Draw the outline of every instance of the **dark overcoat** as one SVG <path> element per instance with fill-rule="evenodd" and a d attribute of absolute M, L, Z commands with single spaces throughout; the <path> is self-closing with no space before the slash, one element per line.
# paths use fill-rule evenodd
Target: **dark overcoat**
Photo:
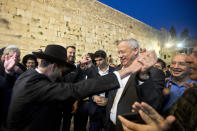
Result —
<path fill-rule="evenodd" d="M 16 82 L 14 87 L 10 106 L 7 121 L 5 125 L 3 126 L 3 130 L 8 131 L 20 131 L 24 130 L 31 131 L 59 131 L 61 107 L 61 105 L 66 104 L 66 102 L 72 99 L 81 99 L 93 94 L 102 92 L 108 90 L 114 89 L 119 87 L 119 84 L 117 78 L 114 73 L 95 79 L 91 79 L 73 84 L 71 83 L 60 83 L 52 82 L 46 75 L 38 73 L 35 69 L 30 69 L 21 75 Z"/>

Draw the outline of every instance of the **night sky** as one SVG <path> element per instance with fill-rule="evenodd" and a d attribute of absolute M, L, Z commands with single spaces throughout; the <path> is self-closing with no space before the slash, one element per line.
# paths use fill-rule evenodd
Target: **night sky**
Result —
<path fill-rule="evenodd" d="M 139 20 L 157 29 L 159 29 L 162 27 L 168 30 L 168 32 L 172 24 L 175 28 L 178 34 L 180 35 L 180 31 L 181 33 L 186 27 L 189 31 L 189 35 L 192 36 L 197 36 L 197 0 L 97 0 L 99 1 L 126 14 Z"/>

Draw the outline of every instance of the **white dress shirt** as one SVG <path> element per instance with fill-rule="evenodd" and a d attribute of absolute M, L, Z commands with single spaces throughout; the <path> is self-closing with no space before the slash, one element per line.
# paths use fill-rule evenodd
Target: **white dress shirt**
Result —
<path fill-rule="evenodd" d="M 109 65 L 105 71 L 100 70 L 99 66 L 98 68 L 98 72 L 100 76 L 103 76 L 109 74 Z M 99 96 L 104 97 L 105 97 L 105 92 L 100 94 L 99 95 Z"/>
<path fill-rule="evenodd" d="M 35 69 L 38 73 L 43 74 L 37 67 L 36 69 Z"/>
<path fill-rule="evenodd" d="M 117 109 L 117 106 L 119 102 L 121 96 L 128 80 L 129 80 L 130 76 L 131 75 L 129 75 L 121 80 L 118 72 L 114 72 L 116 75 L 119 81 L 120 87 L 117 91 L 116 95 L 114 99 L 113 105 L 110 112 L 110 118 L 113 123 L 116 124 Z"/>

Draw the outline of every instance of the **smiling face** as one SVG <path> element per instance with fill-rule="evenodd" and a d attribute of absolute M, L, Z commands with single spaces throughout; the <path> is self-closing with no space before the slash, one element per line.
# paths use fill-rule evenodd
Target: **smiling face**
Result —
<path fill-rule="evenodd" d="M 138 48 L 136 48 L 132 49 L 128 42 L 129 41 L 122 41 L 118 46 L 118 55 L 120 59 L 121 65 L 124 67 L 128 67 L 133 61 L 137 56 L 138 54 Z"/>
<path fill-rule="evenodd" d="M 36 61 L 32 59 L 28 59 L 26 63 L 26 68 L 28 69 L 37 67 L 36 66 Z"/>
<path fill-rule="evenodd" d="M 74 48 L 70 47 L 67 49 L 67 62 L 72 63 L 76 62 L 75 61 L 75 54 L 76 50 Z"/>
<path fill-rule="evenodd" d="M 187 55 L 185 54 L 179 54 L 175 56 L 172 60 L 170 67 L 171 72 L 173 77 L 175 78 L 179 78 L 181 79 L 187 77 L 189 74 L 189 64 L 187 63 L 186 62 Z"/>
<path fill-rule="evenodd" d="M 190 55 L 186 58 L 186 62 L 189 63 L 190 67 L 190 78 L 194 80 L 197 80 L 197 45 L 196 48 L 195 46 L 191 55 Z"/>

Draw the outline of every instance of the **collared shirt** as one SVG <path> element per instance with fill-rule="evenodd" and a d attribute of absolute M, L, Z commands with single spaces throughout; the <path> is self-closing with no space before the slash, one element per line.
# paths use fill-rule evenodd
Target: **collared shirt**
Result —
<path fill-rule="evenodd" d="M 189 80 L 183 84 L 184 85 L 179 86 L 174 82 L 172 80 L 171 78 L 167 83 L 166 86 L 167 88 L 169 84 L 171 81 L 172 85 L 170 89 L 170 94 L 168 96 L 167 95 L 165 99 L 167 99 L 167 103 L 165 105 L 163 109 L 163 111 L 165 111 L 171 107 L 174 103 L 175 101 L 176 103 L 177 99 L 183 95 L 185 88 L 184 84 L 185 85 L 187 83 L 192 83 L 190 82 L 194 81 L 195 84 L 197 84 L 197 81 L 196 80 Z"/>
<path fill-rule="evenodd" d="M 98 72 L 100 76 L 103 76 L 109 74 L 109 67 L 108 65 L 107 70 L 104 71 L 100 70 L 99 66 L 98 68 Z M 105 93 L 100 93 L 102 94 L 98 94 L 100 95 L 98 96 L 105 97 Z"/>
<path fill-rule="evenodd" d="M 37 67 L 36 69 L 35 69 L 38 73 L 43 74 Z"/>
<path fill-rule="evenodd" d="M 98 66 L 98 73 L 102 76 L 109 74 L 109 65 L 105 71 L 102 71 Z"/>
<path fill-rule="evenodd" d="M 128 80 L 129 80 L 130 76 L 129 74 L 128 76 L 124 78 L 121 80 L 120 78 L 118 79 L 120 84 L 120 88 L 118 89 L 115 97 L 114 100 L 110 113 L 110 118 L 113 123 L 116 124 L 117 109 L 118 104 L 124 89 Z M 116 73 L 118 72 L 113 72 L 117 75 L 116 76 L 118 75 Z"/>

